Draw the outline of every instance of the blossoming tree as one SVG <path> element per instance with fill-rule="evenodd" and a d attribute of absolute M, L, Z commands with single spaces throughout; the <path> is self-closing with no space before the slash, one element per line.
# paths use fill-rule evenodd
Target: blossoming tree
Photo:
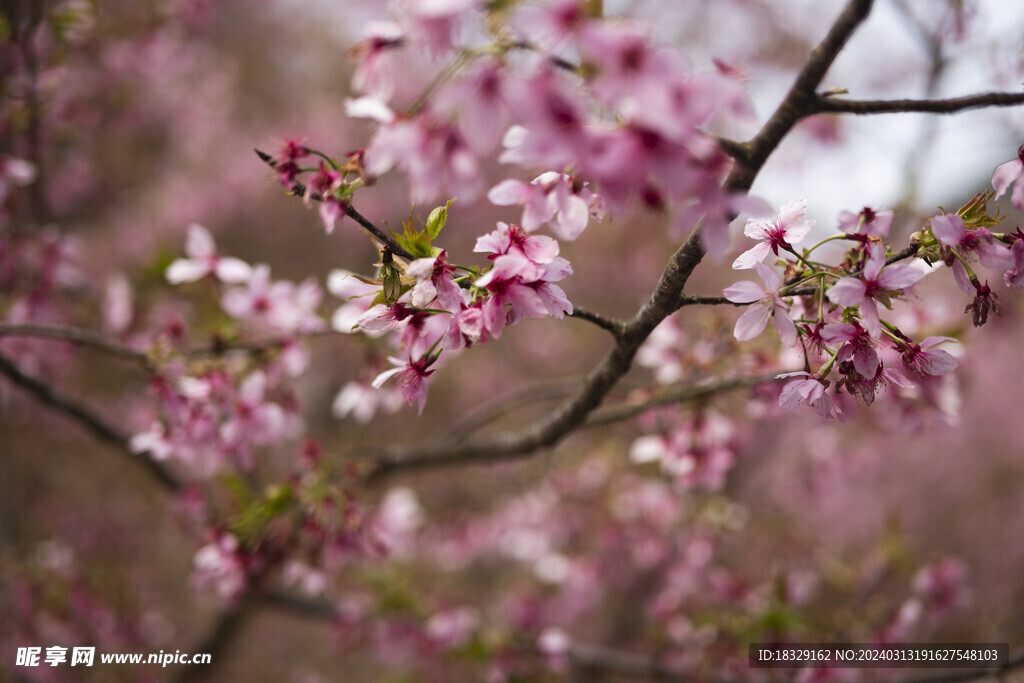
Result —
<path fill-rule="evenodd" d="M 946 168 L 968 201 L 921 211 L 910 188 L 887 205 L 859 196 L 833 219 L 816 208 L 815 192 L 795 185 L 770 204 L 756 190 L 773 154 L 802 144 L 807 167 L 843 148 L 842 121 L 879 114 L 954 114 L 1024 105 L 1019 87 L 939 97 L 938 85 L 956 64 L 956 44 L 987 43 L 974 4 L 857 0 L 822 8 L 822 21 L 795 58 L 771 40 L 747 53 L 786 71 L 789 85 L 763 116 L 751 96 L 754 77 L 730 62 L 694 56 L 665 40 L 667 28 L 586 0 L 407 2 L 391 16 L 368 21 L 350 53 L 356 62 L 347 98 L 325 98 L 325 111 L 351 119 L 342 138 L 278 132 L 278 144 L 215 164 L 204 155 L 221 135 L 239 135 L 225 92 L 241 76 L 202 51 L 221 18 L 245 4 L 186 2 L 118 24 L 88 2 L 14 3 L 2 10 L 3 107 L 0 117 L 0 371 L 8 452 L 36 452 L 69 423 L 125 457 L 117 470 L 137 470 L 168 499 L 139 517 L 155 531 L 177 518 L 184 538 L 168 556 L 187 559 L 191 600 L 212 615 L 209 627 L 189 629 L 171 607 L 147 607 L 131 576 L 99 562 L 103 546 L 16 524 L 9 621 L 18 627 L 2 646 L 83 644 L 121 650 L 163 647 L 221 654 L 246 636 L 254 614 L 280 612 L 320 624 L 333 656 L 364 678 L 510 680 L 565 676 L 761 680 L 745 659 L 749 642 L 926 641 L 944 628 L 964 640 L 1022 641 L 1009 613 L 997 633 L 948 625 L 948 612 L 969 609 L 971 563 L 876 520 L 870 543 L 835 522 L 868 519 L 872 501 L 842 487 L 850 463 L 881 475 L 901 433 L 942 440 L 962 411 L 966 422 L 992 417 L 956 408 L 961 364 L 982 376 L 999 355 L 971 353 L 1005 307 L 1010 322 L 1024 278 L 1024 235 L 1009 212 L 1024 211 L 1024 146 L 1008 146 L 985 186 Z M 927 94 L 919 99 L 857 99 L 850 88 L 825 86 L 832 65 L 880 13 L 926 47 Z M 185 198 L 204 197 L 188 171 L 153 182 L 160 220 L 175 216 L 171 239 L 89 226 L 118 223 L 148 185 L 104 164 L 111 149 L 200 162 L 211 197 L 183 210 Z M 317 237 L 295 264 L 248 243 L 281 228 L 244 212 L 246 240 L 206 228 L 225 206 L 259 201 L 290 211 L 289 242 Z M 769 14 L 771 5 L 746 0 L 682 14 L 683 22 Z M 102 497 L 81 500 L 97 538 L 105 538 Z M 313 266 L 325 245 L 341 245 L 343 263 Z M 20 455 L 16 473 L 45 472 L 48 465 Z M 235 175 L 243 164 L 276 180 L 276 186 Z M 184 668 L 175 677 L 214 676 L 212 668 Z M 171 96 L 142 95 L 153 77 Z M 133 243 L 115 266 L 106 251 Z M 161 575 L 156 556 L 139 575 Z M 916 492 L 922 510 L 941 505 Z"/>

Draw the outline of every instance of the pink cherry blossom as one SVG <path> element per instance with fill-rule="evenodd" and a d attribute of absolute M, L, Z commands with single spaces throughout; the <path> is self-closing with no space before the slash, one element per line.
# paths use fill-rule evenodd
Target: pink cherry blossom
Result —
<path fill-rule="evenodd" d="M 400 300 L 391 305 L 378 304 L 368 309 L 356 322 L 356 327 L 373 332 L 386 332 L 394 330 L 405 323 L 409 318 L 417 314 L 419 310 Z"/>
<path fill-rule="evenodd" d="M 762 262 L 770 251 L 777 256 L 780 247 L 792 248 L 794 244 L 801 242 L 815 225 L 815 220 L 803 219 L 807 203 L 802 199 L 793 199 L 782 206 L 778 217 L 749 219 L 744 230 L 745 236 L 762 241 L 739 256 L 731 266 L 735 269 L 752 269 L 754 264 Z"/>
<path fill-rule="evenodd" d="M 958 364 L 954 357 L 944 350 L 931 348 L 943 342 L 954 342 L 958 341 L 951 337 L 929 336 L 919 343 L 910 342 L 905 345 L 902 355 L 902 361 L 905 369 L 914 376 L 920 377 L 925 375 L 938 376 L 948 374 L 957 368 Z"/>
<path fill-rule="evenodd" d="M 539 266 L 525 259 L 512 255 L 502 255 L 495 260 L 493 268 L 475 282 L 473 286 L 487 289 L 489 296 L 483 307 L 485 326 L 492 337 L 498 339 L 509 320 L 518 320 L 524 317 L 541 318 L 549 315 L 548 305 L 532 284 L 541 281 L 543 272 Z M 511 308 L 506 315 L 506 304 Z"/>
<path fill-rule="evenodd" d="M 414 306 L 421 308 L 428 308 L 431 302 L 436 298 L 443 308 L 454 313 L 461 310 L 464 300 L 462 291 L 456 283 L 452 280 L 451 275 L 455 272 L 455 268 L 446 263 L 447 253 L 443 251 L 437 257 L 417 259 L 406 268 L 406 275 L 416 279 L 417 283 L 411 292 L 411 301 Z"/>
<path fill-rule="evenodd" d="M 849 276 L 839 280 L 826 293 L 830 301 L 844 307 L 859 306 L 859 312 L 866 329 L 874 337 L 881 335 L 881 324 L 876 301 L 900 293 L 917 282 L 926 272 L 907 264 L 895 264 L 885 267 L 885 246 L 879 243 L 872 243 L 868 249 L 868 257 L 860 277 Z"/>
<path fill-rule="evenodd" d="M 990 268 L 1006 271 L 1014 268 L 1015 259 L 1007 245 L 995 239 L 991 232 L 985 228 L 967 229 L 961 217 L 956 214 L 942 214 L 933 217 L 930 222 L 932 233 L 943 244 L 952 248 L 965 259 L 976 252 L 982 264 Z M 954 276 L 958 285 L 964 293 L 971 294 L 974 290 L 966 270 L 958 258 L 953 261 Z"/>
<path fill-rule="evenodd" d="M 378 128 L 366 151 L 366 172 L 376 178 L 397 165 L 409 179 L 412 202 L 417 204 L 434 200 L 445 190 L 449 195 L 470 201 L 478 195 L 482 184 L 478 162 L 465 143 L 457 129 L 447 122 L 436 119 L 427 112 L 422 112 L 414 118 L 395 118 Z"/>
<path fill-rule="evenodd" d="M 842 417 L 842 413 L 825 391 L 827 385 L 820 379 L 806 371 L 778 374 L 778 378 L 801 376 L 806 378 L 787 383 L 780 394 L 779 405 L 783 410 L 792 410 L 802 403 L 815 408 L 821 417 L 828 419 L 835 417 Z"/>
<path fill-rule="evenodd" d="M 521 224 L 525 230 L 532 231 L 548 222 L 558 238 L 570 241 L 576 239 L 586 227 L 590 216 L 589 202 L 573 189 L 573 180 L 570 176 L 550 171 L 539 176 L 528 184 L 514 179 L 507 179 L 494 186 L 487 195 L 489 201 L 497 206 L 518 205 L 525 206 Z"/>
<path fill-rule="evenodd" d="M 374 298 L 380 291 L 380 286 L 366 282 L 348 270 L 336 269 L 329 274 L 327 281 L 327 288 L 330 293 L 344 302 L 335 312 L 332 317 L 331 325 L 334 330 L 347 334 L 351 333 L 361 318 L 367 311 Z"/>
<path fill-rule="evenodd" d="M 452 316 L 445 336 L 444 349 L 453 350 L 468 347 L 474 344 L 485 343 L 489 340 L 489 335 L 485 325 L 485 319 L 482 302 L 476 302 L 469 306 L 464 305 L 460 311 Z"/>
<path fill-rule="evenodd" d="M 478 238 L 473 251 L 493 254 L 489 258 L 495 259 L 502 255 L 508 255 L 517 256 L 538 265 L 548 263 L 555 259 L 559 252 L 559 243 L 550 237 L 530 234 L 518 226 L 499 222 L 496 230 Z"/>
<path fill-rule="evenodd" d="M 1011 253 L 1014 259 L 1014 266 L 1004 273 L 1004 282 L 1008 287 L 1012 286 L 1019 289 L 1024 288 L 1024 233 L 1018 228 L 1016 238 L 1011 247 Z"/>
<path fill-rule="evenodd" d="M 1007 190 L 1011 183 L 1015 183 L 1011 198 L 1013 205 L 1020 210 L 1024 210 L 1024 183 L 1022 179 L 1024 175 L 1024 145 L 1021 145 L 1018 151 L 1018 158 L 1002 164 L 995 169 L 992 178 L 992 183 L 996 192 L 995 199 L 999 199 Z"/>
<path fill-rule="evenodd" d="M 358 381 L 350 381 L 342 387 L 332 403 L 332 414 L 339 419 L 343 419 L 351 415 L 358 422 L 362 424 L 368 423 L 379 413 L 388 414 L 396 412 L 401 405 L 403 398 L 400 392 L 394 391 L 389 391 L 383 387 L 375 389 L 370 386 Z"/>
<path fill-rule="evenodd" d="M 189 227 L 185 250 L 189 258 L 176 260 L 171 263 L 166 272 L 167 281 L 174 284 L 196 281 L 210 274 L 214 275 L 223 282 L 237 284 L 246 282 L 252 276 L 252 268 L 240 259 L 218 255 L 214 241 L 209 231 L 201 225 L 193 223 Z"/>
<path fill-rule="evenodd" d="M 267 378 L 263 372 L 257 370 L 249 375 L 239 386 L 233 416 L 221 426 L 220 433 L 223 440 L 225 449 L 235 454 L 245 469 L 249 469 L 252 464 L 249 454 L 250 445 L 273 443 L 281 439 L 285 434 L 287 426 L 286 416 L 280 405 L 264 400 L 267 387 Z"/>
<path fill-rule="evenodd" d="M 875 346 L 868 332 L 859 325 L 852 323 L 827 324 L 822 331 L 822 337 L 826 343 L 833 344 L 842 343 L 836 358 L 840 363 L 852 359 L 856 371 L 868 380 L 874 378 L 879 368 L 880 363 Z"/>
<path fill-rule="evenodd" d="M 354 91 L 386 101 L 391 98 L 394 90 L 394 57 L 403 40 L 402 29 L 394 22 L 372 21 L 366 23 L 363 28 L 364 40 L 352 49 L 352 54 L 359 62 L 354 74 L 352 84 Z"/>
<path fill-rule="evenodd" d="M 660 323 L 648 337 L 638 351 L 636 361 L 638 365 L 652 369 L 657 382 L 661 384 L 671 384 L 683 378 L 684 369 L 680 352 L 686 337 L 677 324 L 674 317 L 670 316 Z"/>
<path fill-rule="evenodd" d="M 404 360 L 396 358 L 389 358 L 390 362 L 396 367 L 381 373 L 374 379 L 371 385 L 375 388 L 379 388 L 390 378 L 397 375 L 402 395 L 409 404 L 418 404 L 418 414 L 422 414 L 428 391 L 427 378 L 436 371 L 428 368 L 437 360 L 437 356 L 423 356 L 415 360 Z"/>
<path fill-rule="evenodd" d="M 770 317 L 784 345 L 793 346 L 797 340 L 796 326 L 788 314 L 788 306 L 782 299 L 778 292 L 781 279 L 774 269 L 760 262 L 754 262 L 753 267 L 764 282 L 764 288 L 751 281 L 740 281 L 723 290 L 724 295 L 730 302 L 751 304 L 735 323 L 734 337 L 740 341 L 747 341 L 760 335 L 765 329 Z"/>
<path fill-rule="evenodd" d="M 865 236 L 872 235 L 884 238 L 888 235 L 893 218 L 893 211 L 878 211 L 870 207 L 864 207 L 858 214 L 844 209 L 839 216 L 839 228 L 842 232 L 852 235 L 860 235 Z"/>
<path fill-rule="evenodd" d="M 321 161 L 318 172 L 309 185 L 308 192 L 316 192 L 324 198 L 319 204 L 319 213 L 327 234 L 331 234 L 335 228 L 338 220 L 345 216 L 346 205 L 335 195 L 335 191 L 341 188 L 344 183 L 344 177 L 342 173 L 327 166 L 325 162 Z"/>
<path fill-rule="evenodd" d="M 243 561 L 240 557 L 238 539 L 231 534 L 225 533 L 200 548 L 194 555 L 192 581 L 200 590 L 210 590 L 222 600 L 231 601 L 242 593 L 247 582 Z"/>
<path fill-rule="evenodd" d="M 322 298 L 322 292 L 315 279 L 310 278 L 299 285 L 286 281 L 271 282 L 269 265 L 261 264 L 254 268 L 252 275 L 245 287 L 228 289 L 221 297 L 221 305 L 228 314 L 237 319 L 255 321 L 288 333 L 313 331 L 324 328 L 323 321 L 316 312 Z"/>
<path fill-rule="evenodd" d="M 492 151 L 500 140 L 508 125 L 510 114 L 515 108 L 514 94 L 511 85 L 511 75 L 494 58 L 482 57 L 473 63 L 465 77 L 454 82 L 437 96 L 440 107 L 458 114 L 458 127 L 471 149 L 478 154 L 486 154 Z"/>

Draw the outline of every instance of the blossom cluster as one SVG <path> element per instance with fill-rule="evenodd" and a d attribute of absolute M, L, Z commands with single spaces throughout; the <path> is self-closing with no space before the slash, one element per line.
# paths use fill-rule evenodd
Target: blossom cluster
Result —
<path fill-rule="evenodd" d="M 972 298 L 965 308 L 976 327 L 985 324 L 991 312 L 999 313 L 999 298 L 974 271 L 976 261 L 1000 274 L 1007 286 L 1024 287 L 1021 235 L 991 231 L 1003 218 L 989 215 L 987 205 L 992 196 L 1001 194 L 1021 171 L 1019 159 L 1000 166 L 992 177 L 996 192 L 981 193 L 956 212 L 936 214 L 911 239 L 911 246 L 897 255 L 885 245 L 894 214 L 868 207 L 858 213 L 843 211 L 838 220 L 839 230 L 809 248 L 796 249 L 814 227 L 814 221 L 804 219 L 805 200 L 791 200 L 773 217 L 748 219 L 745 235 L 759 242 L 735 260 L 733 269 L 755 269 L 764 284 L 743 280 L 723 290 L 727 301 L 748 307 L 735 324 L 734 337 L 741 342 L 759 337 L 771 319 L 784 347 L 794 347 L 799 340 L 806 369 L 779 377 L 797 377 L 783 387 L 778 404 L 786 410 L 804 404 L 814 407 L 824 418 L 843 417 L 842 392 L 871 404 L 882 389 L 890 386 L 906 391 L 921 390 L 957 368 L 955 357 L 937 345 L 957 339 L 934 335 L 915 340 L 897 326 L 895 317 L 881 313 L 910 298 L 917 283 L 942 263 L 950 267 L 959 288 Z M 838 240 L 855 242 L 836 267 L 822 263 L 816 253 L 826 243 Z M 785 278 L 763 260 L 771 253 L 785 269 Z M 834 392 L 825 391 L 834 383 Z"/>

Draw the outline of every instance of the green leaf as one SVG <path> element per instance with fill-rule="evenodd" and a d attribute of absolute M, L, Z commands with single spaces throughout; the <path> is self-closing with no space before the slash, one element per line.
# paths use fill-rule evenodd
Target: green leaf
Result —
<path fill-rule="evenodd" d="M 443 228 L 447 220 L 449 208 L 456 198 L 452 198 L 446 202 L 445 207 L 438 207 L 432 210 L 426 222 L 426 228 L 431 238 L 435 240 Z"/>

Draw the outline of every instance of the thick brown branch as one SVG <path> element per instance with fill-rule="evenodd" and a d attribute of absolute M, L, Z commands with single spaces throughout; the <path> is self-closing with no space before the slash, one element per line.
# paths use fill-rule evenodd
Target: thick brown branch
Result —
<path fill-rule="evenodd" d="M 850 100 L 819 96 L 813 106 L 818 113 L 834 114 L 847 113 L 861 115 L 895 113 L 915 113 L 952 114 L 983 107 L 1004 107 L 1024 105 L 1024 93 L 1012 93 L 991 92 L 974 95 L 947 99 L 924 99 L 920 100 L 910 99 L 888 100 Z"/>
<path fill-rule="evenodd" d="M 147 453 L 134 453 L 129 446 L 129 436 L 84 405 L 60 393 L 42 381 L 26 374 L 13 362 L 4 355 L 0 355 L 0 374 L 6 377 L 15 385 L 29 392 L 45 403 L 73 419 L 100 440 L 115 446 L 130 458 L 132 462 L 142 466 L 165 488 L 174 491 L 181 489 L 181 484 L 175 476 Z"/>
<path fill-rule="evenodd" d="M 354 220 L 390 250 L 394 255 L 410 261 L 415 260 L 414 256 L 404 249 L 387 231 L 383 230 L 370 221 L 350 205 L 346 204 L 344 208 L 346 215 Z M 299 197 L 307 197 L 307 187 L 299 181 L 292 181 L 291 193 Z M 259 149 L 255 149 L 256 154 L 271 168 L 276 169 L 277 163 L 272 157 Z M 323 202 L 325 198 L 320 193 L 309 192 L 308 197 L 314 201 Z"/>
<path fill-rule="evenodd" d="M 824 39 L 813 51 L 782 102 L 758 133 L 747 145 L 749 149 L 748 161 L 737 164 L 725 183 L 726 189 L 732 192 L 748 191 L 757 175 L 771 153 L 776 149 L 783 139 L 801 119 L 816 112 L 818 97 L 816 90 L 832 64 L 855 30 L 867 18 L 874 0 L 850 0 Z"/>

